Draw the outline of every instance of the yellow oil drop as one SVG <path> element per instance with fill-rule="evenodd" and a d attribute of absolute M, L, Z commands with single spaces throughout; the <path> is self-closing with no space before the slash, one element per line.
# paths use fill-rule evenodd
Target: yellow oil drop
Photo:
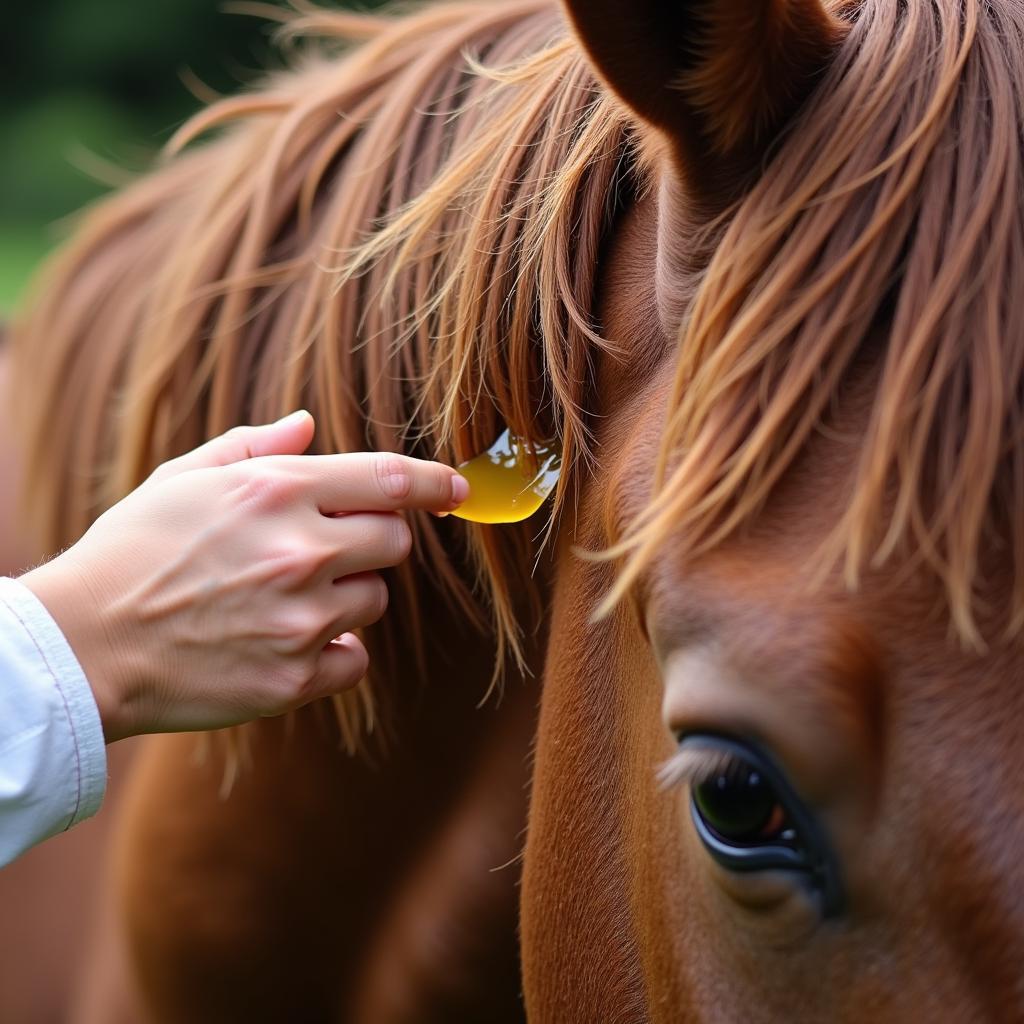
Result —
<path fill-rule="evenodd" d="M 506 430 L 487 451 L 455 468 L 470 484 L 470 497 L 452 515 L 474 522 L 492 524 L 520 522 L 533 515 L 543 504 L 557 483 L 561 467 L 561 453 L 557 446 L 535 447 L 532 454 L 523 442 L 515 438 Z"/>

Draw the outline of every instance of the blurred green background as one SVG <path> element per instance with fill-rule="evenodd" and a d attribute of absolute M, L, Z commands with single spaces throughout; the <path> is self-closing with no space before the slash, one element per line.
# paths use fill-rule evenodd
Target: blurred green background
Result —
<path fill-rule="evenodd" d="M 106 189 L 95 177 L 103 167 L 141 170 L 186 117 L 201 105 L 182 81 L 193 75 L 219 93 L 235 91 L 267 68 L 282 65 L 272 41 L 273 23 L 250 14 L 231 13 L 220 0 L 40 0 L 35 4 L 20 4 L 17 18 L 0 37 L 4 103 L 0 117 L 0 312 L 11 310 L 38 261 L 61 236 L 61 220 Z M 332 6 L 373 7 L 375 2 L 364 0 Z"/>

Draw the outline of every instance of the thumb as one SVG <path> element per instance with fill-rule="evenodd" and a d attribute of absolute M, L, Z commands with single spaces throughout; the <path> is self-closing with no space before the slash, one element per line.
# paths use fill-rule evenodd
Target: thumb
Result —
<path fill-rule="evenodd" d="M 165 463 L 156 469 L 150 479 L 159 481 L 192 470 L 222 466 L 259 456 L 280 455 L 298 455 L 306 451 L 312 439 L 315 425 L 311 414 L 304 410 L 298 410 L 273 423 L 259 426 L 237 426 L 186 454 Z"/>

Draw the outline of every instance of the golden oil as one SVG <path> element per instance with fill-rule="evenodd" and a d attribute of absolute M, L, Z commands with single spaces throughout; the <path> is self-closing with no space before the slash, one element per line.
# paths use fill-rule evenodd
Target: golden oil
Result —
<path fill-rule="evenodd" d="M 523 442 L 515 438 L 506 430 L 487 451 L 458 466 L 457 470 L 470 484 L 470 497 L 452 515 L 475 522 L 493 524 L 519 522 L 534 514 L 543 504 L 557 483 L 561 467 L 561 453 L 556 444 L 534 448 L 532 453 Z"/>

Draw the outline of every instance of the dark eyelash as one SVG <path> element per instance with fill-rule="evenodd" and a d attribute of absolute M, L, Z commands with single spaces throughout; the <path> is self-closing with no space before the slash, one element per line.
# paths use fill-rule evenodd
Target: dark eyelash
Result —
<path fill-rule="evenodd" d="M 687 783 L 692 788 L 705 784 L 722 774 L 728 774 L 741 769 L 742 763 L 738 757 L 730 751 L 710 746 L 701 746 L 694 744 L 687 744 L 682 747 L 657 769 L 657 780 L 662 790 L 668 790 Z"/>

